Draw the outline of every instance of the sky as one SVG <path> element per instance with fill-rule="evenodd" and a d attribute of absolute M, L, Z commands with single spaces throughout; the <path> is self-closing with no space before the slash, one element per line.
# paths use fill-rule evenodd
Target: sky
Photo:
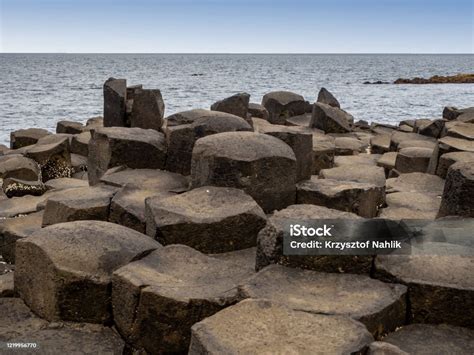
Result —
<path fill-rule="evenodd" d="M 474 0 L 252 0 L 21 0 L 0 0 L 0 52 L 55 53 L 277 53 L 474 53 Z"/>

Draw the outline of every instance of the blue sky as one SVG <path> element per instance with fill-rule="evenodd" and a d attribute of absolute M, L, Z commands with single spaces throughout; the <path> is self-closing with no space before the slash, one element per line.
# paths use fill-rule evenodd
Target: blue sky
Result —
<path fill-rule="evenodd" d="M 474 53 L 474 25 L 473 0 L 312 0 L 155 0 L 0 0 L 0 52 L 143 53 L 364 53 Z"/>

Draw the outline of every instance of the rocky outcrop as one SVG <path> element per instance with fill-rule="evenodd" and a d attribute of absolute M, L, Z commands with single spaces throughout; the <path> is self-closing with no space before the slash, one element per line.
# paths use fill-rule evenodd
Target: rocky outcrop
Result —
<path fill-rule="evenodd" d="M 474 208 L 473 204 L 474 198 L 474 164 L 471 162 L 459 162 L 450 166 L 447 174 L 438 217 L 453 215 L 456 215 L 468 217 L 474 217 Z"/>
<path fill-rule="evenodd" d="M 448 76 L 444 76 L 436 75 L 431 77 L 427 79 L 425 78 L 417 77 L 412 79 L 408 79 L 400 78 L 395 80 L 394 84 L 441 84 L 454 83 L 458 84 L 462 83 L 466 84 L 470 84 L 474 83 L 474 74 L 458 74 L 456 75 Z"/>
<path fill-rule="evenodd" d="M 193 157 L 191 173 L 191 184 L 193 188 L 204 186 L 216 186 L 241 188 L 248 194 L 267 212 L 283 208 L 294 203 L 296 190 L 295 186 L 296 178 L 296 159 L 293 150 L 281 140 L 268 135 L 250 132 L 230 132 L 212 135 L 198 140 L 193 150 Z"/>
<path fill-rule="evenodd" d="M 351 131 L 350 122 L 352 117 L 344 111 L 338 108 L 327 105 L 323 103 L 316 103 L 313 107 L 312 118 L 309 126 L 320 129 L 327 133 L 345 133 Z"/>
<path fill-rule="evenodd" d="M 334 107 L 340 108 L 340 104 L 336 98 L 326 89 L 323 86 L 318 93 L 317 102 L 325 104 Z"/>
<path fill-rule="evenodd" d="M 268 121 L 273 124 L 277 124 L 284 125 L 287 118 L 304 114 L 306 111 L 306 102 L 302 96 L 289 91 L 276 91 L 263 95 L 262 104 L 265 107 L 269 114 Z"/>

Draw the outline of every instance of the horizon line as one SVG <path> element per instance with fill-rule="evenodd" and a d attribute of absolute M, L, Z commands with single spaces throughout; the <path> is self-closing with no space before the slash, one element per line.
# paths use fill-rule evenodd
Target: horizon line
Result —
<path fill-rule="evenodd" d="M 174 54 L 195 55 L 201 54 L 210 55 L 372 55 L 376 54 L 385 55 L 474 55 L 474 52 L 449 52 L 451 53 L 443 52 L 285 52 L 287 53 L 281 52 L 6 52 L 0 51 L 0 54 L 133 54 L 147 54 L 176 55 Z"/>

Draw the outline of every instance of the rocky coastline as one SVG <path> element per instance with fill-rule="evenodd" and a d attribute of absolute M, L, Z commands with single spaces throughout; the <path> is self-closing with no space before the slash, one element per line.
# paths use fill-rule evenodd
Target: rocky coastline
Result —
<path fill-rule="evenodd" d="M 405 120 L 395 126 L 356 120 L 324 87 L 311 102 L 295 92 L 270 91 L 256 104 L 247 93 L 240 93 L 216 102 L 208 109 L 195 109 L 165 116 L 165 103 L 159 90 L 127 85 L 127 80 L 110 78 L 104 84 L 104 115 L 85 122 L 58 121 L 55 134 L 36 127 L 11 132 L 10 147 L 0 145 L 0 343 L 28 342 L 49 353 L 140 354 L 315 353 L 397 354 L 455 352 L 459 354 L 474 354 L 474 243 L 460 244 L 458 231 L 472 229 L 474 213 L 474 108 L 445 107 L 439 118 Z M 378 219 L 405 226 L 416 220 L 424 220 L 418 232 L 428 250 L 402 255 L 284 255 L 282 241 L 288 221 Z M 435 77 L 428 79 L 398 79 L 405 83 L 454 79 Z"/>
<path fill-rule="evenodd" d="M 456 75 L 448 76 L 444 76 L 436 75 L 429 78 L 416 77 L 411 79 L 403 78 L 399 78 L 392 83 L 395 84 L 474 84 L 474 74 L 458 74 Z M 390 82 L 384 81 L 377 81 L 373 82 L 367 81 L 363 84 L 390 84 Z"/>

